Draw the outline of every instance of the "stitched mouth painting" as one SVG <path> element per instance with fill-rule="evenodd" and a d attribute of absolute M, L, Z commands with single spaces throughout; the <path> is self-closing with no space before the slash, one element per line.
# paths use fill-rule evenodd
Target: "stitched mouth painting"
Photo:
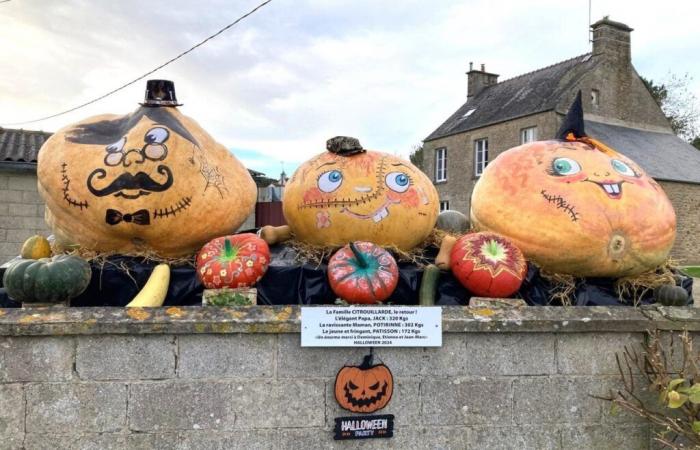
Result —
<path fill-rule="evenodd" d="M 674 242 L 676 222 L 674 209 L 659 184 L 650 177 L 633 161 L 605 144 L 585 135 L 579 97 L 569 113 L 557 140 L 532 142 L 505 151 L 489 164 L 473 190 L 471 205 L 472 224 L 479 229 L 493 231 L 511 238 L 529 259 L 550 272 L 584 276 L 616 277 L 637 275 L 664 263 Z"/>
<path fill-rule="evenodd" d="M 256 194 L 255 184 L 247 170 L 228 150 L 214 140 L 193 120 L 181 114 L 174 103 L 147 103 L 126 116 L 106 115 L 90 118 L 59 130 L 43 145 L 38 158 L 39 191 L 46 202 L 46 220 L 62 245 L 76 245 L 100 252 L 134 253 L 154 252 L 162 256 L 179 256 L 192 253 L 212 237 L 233 232 L 253 210 Z"/>
<path fill-rule="evenodd" d="M 409 162 L 386 153 L 362 149 L 356 139 L 340 137 L 329 140 L 328 151 L 316 156 L 299 167 L 286 186 L 283 202 L 283 208 L 286 221 L 300 240 L 317 245 L 344 245 L 351 241 L 363 240 L 383 245 L 393 245 L 406 250 L 411 249 L 424 240 L 433 229 L 438 213 L 438 196 L 435 188 L 425 174 Z"/>

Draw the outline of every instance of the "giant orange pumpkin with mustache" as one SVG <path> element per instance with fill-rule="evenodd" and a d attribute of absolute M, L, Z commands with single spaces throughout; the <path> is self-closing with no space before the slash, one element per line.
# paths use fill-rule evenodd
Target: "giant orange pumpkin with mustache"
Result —
<path fill-rule="evenodd" d="M 413 248 L 427 237 L 435 225 L 438 213 L 438 193 L 428 177 L 411 163 L 389 154 L 376 151 L 364 150 L 355 138 L 338 137 L 330 140 L 327 145 L 329 151 L 319 154 L 299 167 L 286 186 L 283 201 L 283 210 L 286 221 L 299 240 L 316 245 L 341 246 L 353 241 L 368 241 L 381 245 L 392 245 L 405 250 Z"/>
<path fill-rule="evenodd" d="M 667 259 L 675 238 L 676 220 L 674 209 L 661 187 L 633 161 L 602 143 L 584 135 L 580 96 L 569 113 L 560 133 L 561 139 L 528 143 L 502 153 L 488 166 L 474 188 L 471 203 L 471 222 L 478 230 L 490 230 L 510 238 L 527 257 L 548 271 L 584 277 L 593 276 L 616 277 L 636 275 L 655 268 Z"/>
<path fill-rule="evenodd" d="M 171 100 L 152 100 L 127 116 L 105 115 L 90 118 L 59 130 L 41 148 L 38 158 L 38 189 L 46 203 L 46 221 L 62 244 L 76 244 L 95 251 L 126 253 L 154 252 L 163 256 L 179 256 L 192 253 L 213 237 L 232 233 L 252 211 L 256 197 L 256 186 L 247 170 L 228 150 L 218 143 L 193 120 L 177 111 L 173 90 Z"/>

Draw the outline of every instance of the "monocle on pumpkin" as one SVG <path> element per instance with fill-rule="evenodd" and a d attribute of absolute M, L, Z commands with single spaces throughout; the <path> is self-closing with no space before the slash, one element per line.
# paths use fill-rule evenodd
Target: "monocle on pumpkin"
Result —
<path fill-rule="evenodd" d="M 76 244 L 87 249 L 103 252 L 132 253 L 151 252 L 168 257 L 192 254 L 211 238 L 233 232 L 253 210 L 256 197 L 256 187 L 248 171 L 224 146 L 218 143 L 193 120 L 179 112 L 173 83 L 166 80 L 150 80 L 147 84 L 146 99 L 137 110 L 124 116 L 106 115 L 92 117 L 59 130 L 42 146 L 38 158 L 38 188 L 46 203 L 46 220 L 61 245 Z"/>

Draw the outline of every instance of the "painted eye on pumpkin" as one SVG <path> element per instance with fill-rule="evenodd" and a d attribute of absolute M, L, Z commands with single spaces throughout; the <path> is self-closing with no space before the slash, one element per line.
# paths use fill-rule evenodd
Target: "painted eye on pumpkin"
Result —
<path fill-rule="evenodd" d="M 120 152 L 122 151 L 125 145 L 126 141 L 126 137 L 122 137 L 121 139 L 114 143 L 109 145 L 105 148 L 108 153 L 113 153 Z"/>
<path fill-rule="evenodd" d="M 376 383 L 370 386 L 369 387 L 370 390 L 377 390 L 379 388 L 380 384 L 379 382 Z"/>
<path fill-rule="evenodd" d="M 167 140 L 169 136 L 168 130 L 162 127 L 154 127 L 147 132 L 144 137 L 144 141 L 148 144 L 161 144 Z"/>
<path fill-rule="evenodd" d="M 578 162 L 570 158 L 561 157 L 553 160 L 551 167 L 551 174 L 557 176 L 566 176 L 573 175 L 580 172 L 581 168 Z"/>
<path fill-rule="evenodd" d="M 343 177 L 341 172 L 337 170 L 331 170 L 333 171 L 328 171 L 321 174 L 318 180 L 318 186 L 321 191 L 328 193 L 335 191 L 342 183 Z"/>
<path fill-rule="evenodd" d="M 621 161 L 616 159 L 612 159 L 611 164 L 614 170 L 623 175 L 627 176 L 638 177 L 638 175 L 630 166 L 625 163 Z"/>
<path fill-rule="evenodd" d="M 351 382 L 353 381 L 348 381 L 348 386 L 351 390 L 355 390 L 358 389 L 358 385 L 357 387 L 354 383 Z"/>
<path fill-rule="evenodd" d="M 386 185 L 392 190 L 401 193 L 406 191 L 410 185 L 410 178 L 405 173 L 401 172 L 392 172 L 387 174 L 385 178 Z"/>

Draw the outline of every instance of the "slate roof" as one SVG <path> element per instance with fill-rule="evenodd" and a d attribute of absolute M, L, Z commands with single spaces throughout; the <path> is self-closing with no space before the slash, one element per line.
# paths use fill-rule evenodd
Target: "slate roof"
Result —
<path fill-rule="evenodd" d="M 585 120 L 585 128 L 586 134 L 602 142 L 630 158 L 638 164 L 651 176 L 657 180 L 662 180 L 700 184 L 700 151 L 680 138 L 673 134 L 655 132 Z"/>
<path fill-rule="evenodd" d="M 6 129 L 0 128 L 0 161 L 36 163 L 39 150 L 42 145 L 53 134 L 48 132 L 17 129 Z"/>
<path fill-rule="evenodd" d="M 428 141 L 528 115 L 554 109 L 561 96 L 571 91 L 572 87 L 588 72 L 600 63 L 600 58 L 587 53 L 532 72 L 515 77 L 485 88 L 476 96 L 470 99 L 424 140 Z M 466 113 L 473 109 L 470 115 L 464 117 Z"/>

